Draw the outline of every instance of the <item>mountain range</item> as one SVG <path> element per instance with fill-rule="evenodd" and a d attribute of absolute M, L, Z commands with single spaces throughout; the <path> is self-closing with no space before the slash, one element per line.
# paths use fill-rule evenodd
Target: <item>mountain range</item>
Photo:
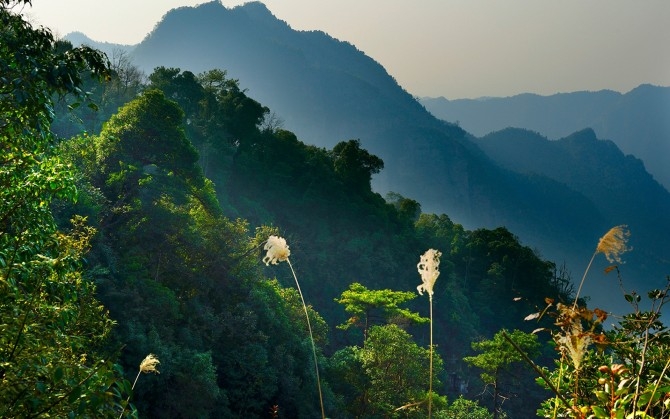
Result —
<path fill-rule="evenodd" d="M 666 189 L 670 191 L 670 166 L 667 162 L 670 151 L 670 93 L 670 87 L 643 84 L 626 93 L 604 90 L 592 92 L 584 91 L 543 96 L 532 94 L 522 94 L 510 97 L 449 100 L 443 97 L 419 99 L 421 103 L 438 118 L 451 121 L 458 121 L 459 125 L 474 135 L 480 136 L 510 127 L 523 128 L 538 132 L 551 139 L 557 139 L 586 128 L 592 128 L 598 137 L 612 140 L 624 153 L 633 155 L 643 160 L 646 168 Z"/>
<path fill-rule="evenodd" d="M 625 154 L 611 141 L 598 139 L 594 129 L 567 134 L 557 143 L 527 130 L 505 130 L 479 138 L 475 133 L 466 131 L 464 122 L 457 118 L 461 125 L 438 119 L 391 77 L 384 67 L 347 42 L 339 41 L 320 31 L 297 31 L 274 16 L 262 3 L 254 2 L 229 9 L 215 1 L 194 7 L 183 7 L 169 11 L 141 43 L 128 50 L 133 63 L 148 74 L 157 66 L 176 67 L 196 73 L 218 68 L 226 70 L 229 77 L 237 79 L 249 96 L 269 107 L 302 142 L 328 148 L 345 139 L 360 139 L 362 146 L 385 161 L 385 169 L 373 179 L 374 189 L 382 194 L 393 191 L 420 202 L 424 212 L 444 213 L 467 228 L 506 226 L 526 244 L 535 247 L 547 259 L 566 264 L 574 277 L 580 277 L 599 239 L 612 225 L 629 224 L 635 253 L 623 273 L 640 293 L 661 284 L 670 267 L 666 257 L 668 250 L 670 194 L 649 174 L 641 160 Z M 596 304 L 612 309 L 611 297 L 618 292 L 615 280 L 596 278 L 586 288 Z M 86 43 L 110 53 L 112 46 L 85 40 L 79 33 L 75 44 Z"/>

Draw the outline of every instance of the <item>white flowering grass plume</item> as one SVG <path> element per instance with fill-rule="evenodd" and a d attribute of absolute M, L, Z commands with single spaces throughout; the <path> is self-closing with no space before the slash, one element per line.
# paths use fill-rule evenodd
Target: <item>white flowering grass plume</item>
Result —
<path fill-rule="evenodd" d="M 138 376 L 136 378 L 135 383 L 137 382 L 137 378 L 139 377 L 139 373 L 146 373 L 153 372 L 158 374 L 160 373 L 156 368 L 160 362 L 157 357 L 153 354 L 148 354 L 143 360 L 140 365 Z"/>
<path fill-rule="evenodd" d="M 157 365 L 160 364 L 159 359 L 153 354 L 149 354 L 144 358 L 140 364 L 138 373 L 132 385 L 131 390 L 133 390 L 138 380 L 141 373 L 148 373 L 152 372 L 157 374 L 161 374 L 157 369 Z M 123 409 L 119 417 L 121 419 L 128 403 L 131 397 L 129 396 Z"/>
<path fill-rule="evenodd" d="M 594 253 L 585 271 L 577 291 L 572 309 L 576 308 L 579 296 L 587 274 L 597 254 L 600 253 L 604 254 L 607 259 L 610 263 L 622 263 L 621 255 L 631 249 L 627 246 L 627 242 L 630 235 L 626 225 L 620 225 L 612 228 L 602 237 L 601 237 Z"/>
<path fill-rule="evenodd" d="M 289 259 L 290 251 L 285 239 L 271 234 L 264 246 L 267 255 L 263 258 L 263 262 L 268 266 L 271 264 L 276 265 L 280 262 L 287 262 L 293 275 L 297 289 L 301 298 L 305 314 L 309 332 L 312 345 L 315 371 L 318 389 L 322 418 L 325 419 L 325 413 L 319 373 L 317 357 L 315 345 L 307 308 L 296 274 Z"/>
<path fill-rule="evenodd" d="M 263 258 L 263 262 L 267 265 L 272 264 L 276 265 L 280 262 L 287 261 L 288 263 L 288 258 L 290 255 L 290 251 L 285 239 L 277 236 L 272 235 L 268 239 L 264 247 L 267 252 L 265 257 Z"/>
<path fill-rule="evenodd" d="M 417 286 L 417 290 L 421 296 L 424 291 L 428 293 L 430 299 L 432 299 L 433 293 L 433 288 L 437 278 L 440 275 L 439 268 L 441 252 L 434 249 L 429 249 L 421 256 L 417 268 L 423 283 Z"/>
<path fill-rule="evenodd" d="M 432 305 L 433 297 L 433 287 L 440 273 L 439 268 L 441 253 L 437 250 L 433 249 L 429 249 L 421 256 L 417 268 L 423 283 L 416 287 L 419 294 L 423 296 L 423 292 L 427 292 L 429 297 L 430 313 L 430 355 L 429 378 L 429 400 L 428 417 L 432 417 L 432 393 L 433 371 L 433 309 Z"/>

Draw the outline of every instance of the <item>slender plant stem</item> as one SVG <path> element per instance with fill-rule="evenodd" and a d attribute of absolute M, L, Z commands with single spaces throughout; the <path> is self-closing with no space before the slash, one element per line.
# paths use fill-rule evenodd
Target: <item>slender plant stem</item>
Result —
<path fill-rule="evenodd" d="M 138 373 L 135 380 L 134 379 L 133 386 L 132 384 L 131 390 L 134 390 L 134 388 L 136 384 L 141 373 L 141 368 L 139 372 L 138 370 Z"/>
<path fill-rule="evenodd" d="M 308 313 L 306 304 L 294 269 L 289 259 L 287 257 L 287 262 L 290 268 L 296 283 L 297 288 L 302 301 L 303 306 L 306 318 L 312 345 L 313 354 L 315 370 L 319 395 L 322 419 L 325 419 L 325 413 L 323 401 L 322 391 L 321 389 L 319 371 L 317 357 L 314 339 Z"/>
<path fill-rule="evenodd" d="M 580 293 L 583 285 L 585 281 L 585 279 L 594 259 L 598 252 L 596 251 L 591 258 L 582 278 L 575 297 L 572 309 L 576 309 L 577 304 Z"/>
<path fill-rule="evenodd" d="M 633 407 L 637 406 L 637 404 L 640 394 L 640 390 L 641 378 L 644 368 L 645 368 L 646 356 L 649 345 L 649 330 L 653 321 L 657 317 L 652 316 L 648 324 L 646 325 L 644 333 L 644 343 L 641 352 L 641 360 L 639 363 L 639 371 L 636 378 L 635 392 L 633 400 Z"/>
<path fill-rule="evenodd" d="M 670 358 L 666 363 L 660 375 L 655 384 L 655 386 L 646 407 L 644 411 L 645 415 L 646 415 L 651 406 L 652 403 L 654 399 L 654 396 L 661 382 L 663 376 L 664 376 L 670 365 Z"/>
<path fill-rule="evenodd" d="M 562 384 L 563 375 L 564 369 L 563 359 L 561 359 L 559 367 L 559 373 L 558 382 L 556 388 L 560 388 Z M 560 395 L 555 391 L 555 396 L 554 409 L 552 419 L 556 419 L 557 418 L 557 414 L 559 403 L 560 398 L 559 400 Z"/>
<path fill-rule="evenodd" d="M 141 368 L 140 368 L 131 388 L 131 391 L 135 389 L 134 388 L 138 380 L 141 373 Z M 125 411 L 130 399 L 130 395 L 129 395 L 124 406 L 122 411 L 119 417 L 119 419 L 121 419 Z"/>
<path fill-rule="evenodd" d="M 578 404 L 579 404 L 578 396 L 579 392 L 579 374 L 581 369 L 581 365 L 580 364 L 580 368 L 576 368 L 575 371 L 575 381 L 573 398 L 574 402 L 573 403 L 573 409 L 576 409 Z"/>
<path fill-rule="evenodd" d="M 429 293 L 430 317 L 430 342 L 429 379 L 429 393 L 428 416 L 429 419 L 432 417 L 432 394 L 433 372 L 433 313 L 432 294 Z"/>

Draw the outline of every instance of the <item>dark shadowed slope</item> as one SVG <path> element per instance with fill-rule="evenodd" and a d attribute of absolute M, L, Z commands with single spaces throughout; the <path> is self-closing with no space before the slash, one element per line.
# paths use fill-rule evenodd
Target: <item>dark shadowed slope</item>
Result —
<path fill-rule="evenodd" d="M 490 226 L 505 225 L 533 231 L 543 230 L 529 225 L 528 220 L 542 220 L 546 227 L 551 225 L 550 216 L 533 203 L 523 202 L 527 187 L 524 179 L 496 166 L 470 141 L 466 133 L 456 126 L 439 121 L 431 115 L 387 73 L 383 67 L 348 43 L 336 40 L 322 32 L 295 31 L 286 23 L 277 19 L 260 3 L 250 3 L 229 10 L 216 1 L 193 8 L 187 7 L 170 11 L 133 53 L 134 62 L 148 71 L 159 65 L 177 67 L 198 73 L 213 68 L 224 68 L 248 90 L 248 94 L 267 106 L 284 120 L 286 128 L 297 133 L 304 142 L 330 148 L 339 141 L 351 138 L 360 138 L 364 147 L 385 160 L 385 170 L 375 178 L 375 185 L 380 192 L 393 190 L 420 201 L 426 211 L 446 212 L 467 226 Z M 526 219 L 522 226 L 518 221 L 520 215 Z"/>
<path fill-rule="evenodd" d="M 195 8 L 186 7 L 170 11 L 133 53 L 134 62 L 149 72 L 157 65 L 175 66 L 197 73 L 215 68 L 224 68 L 232 78 L 237 78 L 250 95 L 279 114 L 285 123 L 285 127 L 321 146 L 331 146 L 343 138 L 366 137 L 380 128 L 370 124 L 370 120 L 382 114 L 403 115 L 398 125 L 405 121 L 415 121 L 421 124 L 437 125 L 421 106 L 391 78 L 383 67 L 348 43 L 339 41 L 320 31 L 294 31 L 286 22 L 276 19 L 264 5 L 256 2 L 229 9 L 215 1 Z"/>

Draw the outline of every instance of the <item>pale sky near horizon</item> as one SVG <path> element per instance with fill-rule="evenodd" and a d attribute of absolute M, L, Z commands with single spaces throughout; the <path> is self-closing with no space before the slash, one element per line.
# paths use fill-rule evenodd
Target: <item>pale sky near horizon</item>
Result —
<path fill-rule="evenodd" d="M 415 96 L 443 96 L 449 99 L 513 95 L 526 92 L 547 95 L 562 92 L 609 89 L 626 92 L 643 83 L 670 86 L 670 1 L 664 0 L 381 0 L 262 0 L 273 14 L 297 30 L 321 30 L 340 40 L 349 42 L 384 66 L 403 88 Z M 63 36 L 79 30 L 96 41 L 126 44 L 138 44 L 171 8 L 201 4 L 204 0 L 117 0 L 112 2 L 99 0 L 32 0 L 33 7 L 26 6 L 24 12 L 35 22 L 50 28 L 56 35 Z M 243 0 L 221 0 L 229 8 L 247 2 Z"/>

